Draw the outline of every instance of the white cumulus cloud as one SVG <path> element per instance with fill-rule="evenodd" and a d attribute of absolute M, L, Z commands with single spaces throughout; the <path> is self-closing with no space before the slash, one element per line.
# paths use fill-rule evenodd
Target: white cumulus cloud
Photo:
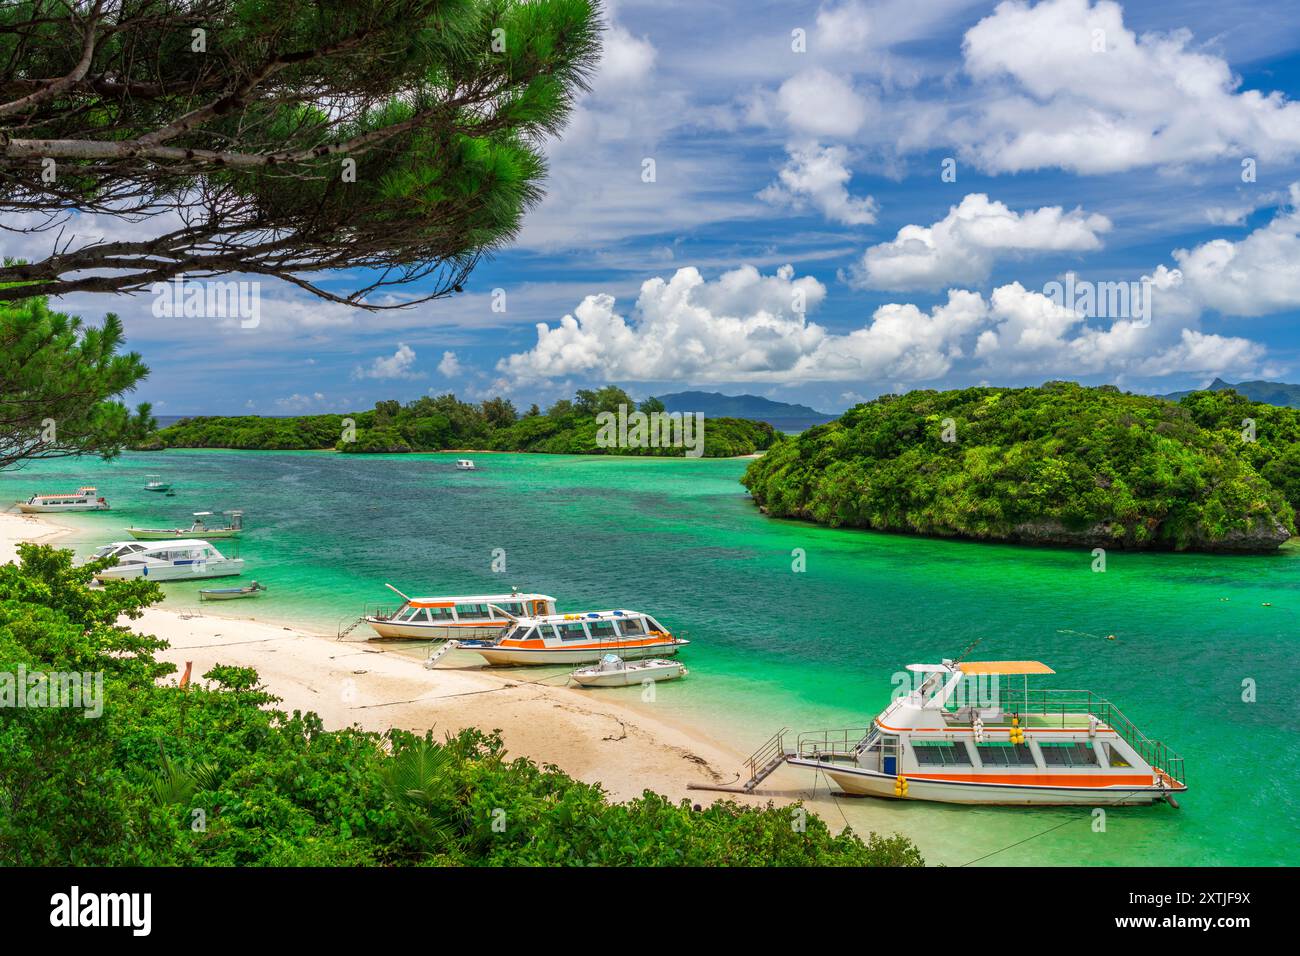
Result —
<path fill-rule="evenodd" d="M 848 150 L 841 146 L 823 147 L 814 142 L 787 145 L 788 160 L 778 174 L 778 180 L 759 192 L 757 197 L 771 204 L 801 210 L 810 206 L 831 221 L 847 225 L 871 224 L 875 222 L 878 205 L 872 197 L 853 197 L 846 188 L 852 175 L 847 165 Z"/>
<path fill-rule="evenodd" d="M 418 378 L 413 368 L 416 357 L 415 351 L 404 343 L 399 343 L 394 355 L 386 357 L 377 357 L 367 366 L 357 368 L 354 374 L 356 378 L 365 378 L 386 380 Z"/>
<path fill-rule="evenodd" d="M 1036 4 L 1007 0 L 965 34 L 963 49 L 965 72 L 985 87 L 976 116 L 954 126 L 956 137 L 982 167 L 997 173 L 1057 167 L 1091 175 L 1153 165 L 1176 165 L 1246 155 L 1267 159 L 1295 156 L 1300 150 L 1300 105 L 1279 93 L 1244 90 L 1225 59 L 1193 48 L 1191 34 L 1185 30 L 1138 35 L 1124 25 L 1122 6 L 1109 0 L 1047 0 Z"/>
<path fill-rule="evenodd" d="M 859 287 L 894 290 L 939 289 L 955 283 L 974 283 L 987 279 L 999 255 L 1072 250 L 1083 251 L 1101 248 L 1100 236 L 1112 227 L 1106 216 L 1085 213 L 1077 208 L 1068 212 L 1057 206 L 1017 212 L 983 194 L 974 193 L 966 195 L 943 219 L 928 226 L 906 225 L 893 240 L 869 248 L 850 278 Z"/>

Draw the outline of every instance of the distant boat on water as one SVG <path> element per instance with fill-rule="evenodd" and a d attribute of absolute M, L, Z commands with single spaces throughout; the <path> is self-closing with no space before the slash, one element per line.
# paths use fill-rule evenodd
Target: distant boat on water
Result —
<path fill-rule="evenodd" d="M 186 529 L 167 529 L 127 528 L 127 533 L 137 540 L 166 540 L 188 536 L 208 538 L 236 538 L 242 533 L 242 511 L 235 510 L 222 513 L 230 516 L 229 524 L 223 527 L 209 527 L 205 519 L 213 517 L 214 513 L 210 511 L 194 512 L 192 526 Z"/>
<path fill-rule="evenodd" d="M 465 459 L 458 459 L 455 466 L 457 470 L 467 471 L 470 470 L 476 470 L 476 466 L 473 460 Z"/>
<path fill-rule="evenodd" d="M 159 475 L 147 475 L 151 480 L 145 485 L 143 490 L 162 493 L 170 491 L 172 487 L 171 483 L 158 480 L 162 477 Z"/>
<path fill-rule="evenodd" d="M 25 502 L 16 502 L 22 513 L 52 513 L 68 511 L 85 511 L 108 510 L 110 506 L 104 497 L 98 496 L 96 487 L 83 485 L 74 492 L 46 494 L 34 494 Z"/>

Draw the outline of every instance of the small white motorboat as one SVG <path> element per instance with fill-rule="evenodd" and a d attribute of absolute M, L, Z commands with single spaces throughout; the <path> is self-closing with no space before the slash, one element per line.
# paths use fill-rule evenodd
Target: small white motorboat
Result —
<path fill-rule="evenodd" d="M 228 600 L 255 597 L 267 590 L 266 586 L 254 581 L 250 585 L 241 587 L 199 589 L 200 600 Z"/>
<path fill-rule="evenodd" d="M 162 476 L 154 474 L 146 476 L 150 479 L 145 486 L 143 490 L 162 493 L 170 491 L 172 486 L 170 482 L 166 482 L 159 480 Z"/>
<path fill-rule="evenodd" d="M 472 460 L 466 459 L 458 459 L 455 466 L 457 470 L 476 470 L 476 465 Z"/>
<path fill-rule="evenodd" d="M 85 511 L 108 510 L 109 506 L 105 498 L 98 495 L 95 486 L 82 486 L 74 492 L 47 494 L 34 494 L 25 502 L 16 502 L 22 513 L 55 513 L 65 511 Z"/>
<path fill-rule="evenodd" d="M 643 683 L 677 679 L 686 676 L 689 672 L 682 662 L 664 659 L 650 659 L 628 662 L 614 654 L 607 654 L 595 665 L 576 669 L 570 675 L 572 680 L 584 687 L 619 687 L 645 684 Z"/>

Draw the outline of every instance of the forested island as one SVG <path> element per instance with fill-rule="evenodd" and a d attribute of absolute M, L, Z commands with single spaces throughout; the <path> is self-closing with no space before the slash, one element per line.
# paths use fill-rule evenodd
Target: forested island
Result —
<path fill-rule="evenodd" d="M 780 442 L 749 466 L 742 482 L 767 515 L 805 519 L 827 525 L 1021 543 L 1182 550 L 1258 552 L 1274 550 L 1295 533 L 1300 497 L 1300 411 L 1252 402 L 1232 391 L 1196 391 L 1177 402 L 1124 393 L 1112 386 L 1093 388 L 1053 381 L 1037 388 L 975 388 L 890 395 L 851 408 L 839 419 Z"/>
<path fill-rule="evenodd" d="M 475 404 L 458 400 L 454 395 L 425 396 L 404 405 L 396 401 L 379 401 L 373 409 L 350 414 L 309 415 L 285 418 L 251 416 L 187 418 L 161 430 L 138 447 L 143 451 L 169 448 L 227 448 L 260 450 L 333 449 L 348 453 L 400 453 L 467 449 L 565 454 L 596 454 L 682 456 L 683 448 L 629 444 L 612 447 L 600 440 L 601 414 L 637 413 L 665 415 L 663 403 L 652 397 L 638 404 L 620 388 L 609 386 L 593 390 L 579 390 L 573 400 L 561 399 L 544 412 L 535 404 L 521 415 L 510 400 L 498 397 Z M 702 457 L 728 457 L 752 454 L 769 448 L 779 435 L 768 423 L 728 417 L 705 418 L 702 433 Z"/>

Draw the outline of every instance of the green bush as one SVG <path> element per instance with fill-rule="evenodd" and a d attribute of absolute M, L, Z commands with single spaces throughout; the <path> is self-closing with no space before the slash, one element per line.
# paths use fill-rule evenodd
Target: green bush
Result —
<path fill-rule="evenodd" d="M 118 624 L 119 613 L 132 617 L 161 596 L 155 582 L 111 581 L 101 590 L 89 590 L 90 569 L 72 567 L 72 553 L 24 543 L 20 565 L 0 565 L 0 671 L 103 671 L 103 714 L 95 720 L 63 707 L 0 710 L 0 865 L 269 865 L 342 866 L 420 864 L 467 865 L 922 865 L 917 848 L 901 837 L 861 839 L 848 830 L 833 836 L 821 820 L 808 814 L 803 833 L 792 827 L 792 808 L 747 808 L 724 802 L 698 812 L 649 792 L 627 803 L 611 803 L 601 788 L 524 759 L 507 760 L 499 737 L 471 729 L 442 741 L 397 730 L 382 735 L 353 729 L 326 731 L 315 714 L 280 712 L 252 669 L 217 665 L 186 689 L 158 682 L 176 671 L 153 655 L 166 644 Z"/>

